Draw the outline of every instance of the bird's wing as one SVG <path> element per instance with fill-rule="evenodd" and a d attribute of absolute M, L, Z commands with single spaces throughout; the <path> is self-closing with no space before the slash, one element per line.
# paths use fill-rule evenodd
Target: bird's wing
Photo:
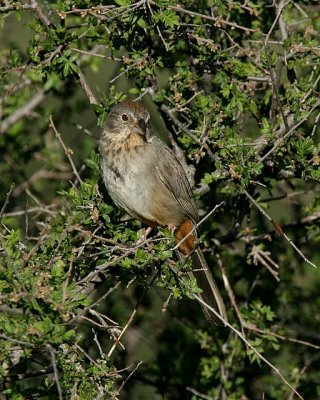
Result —
<path fill-rule="evenodd" d="M 163 183 L 171 193 L 191 220 L 196 223 L 198 219 L 198 214 L 195 202 L 193 198 L 192 190 L 186 174 L 181 164 L 174 153 L 158 138 L 154 138 L 157 142 L 158 158 L 166 161 L 156 166 L 156 172 Z"/>

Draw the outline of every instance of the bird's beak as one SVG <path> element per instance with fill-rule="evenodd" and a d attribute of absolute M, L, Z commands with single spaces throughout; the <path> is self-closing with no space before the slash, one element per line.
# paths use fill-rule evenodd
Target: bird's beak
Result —
<path fill-rule="evenodd" d="M 139 119 L 138 122 L 138 126 L 139 126 L 141 130 L 143 135 L 146 136 L 147 127 L 146 123 L 144 119 Z"/>
<path fill-rule="evenodd" d="M 142 135 L 144 136 L 147 142 L 150 142 L 151 140 L 151 135 L 147 123 L 146 125 L 146 121 L 143 119 L 139 119 L 138 121 L 138 125 L 141 130 Z"/>

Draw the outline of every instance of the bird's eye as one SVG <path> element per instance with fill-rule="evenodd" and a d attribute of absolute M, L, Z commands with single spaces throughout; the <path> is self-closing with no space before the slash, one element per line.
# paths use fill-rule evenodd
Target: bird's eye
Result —
<path fill-rule="evenodd" d="M 121 119 L 126 122 L 127 120 L 128 122 L 128 118 L 129 119 L 127 114 L 125 113 L 124 112 L 121 116 Z"/>

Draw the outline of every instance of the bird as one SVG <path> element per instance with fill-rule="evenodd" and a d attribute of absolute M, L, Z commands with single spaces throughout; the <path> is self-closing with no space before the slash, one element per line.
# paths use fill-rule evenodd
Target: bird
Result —
<path fill-rule="evenodd" d="M 99 143 L 100 163 L 103 181 L 110 196 L 116 206 L 135 219 L 150 227 L 167 227 L 173 231 L 180 258 L 191 257 L 192 261 L 192 269 L 189 273 L 191 277 L 196 279 L 197 285 L 201 290 L 200 299 L 214 309 L 221 317 L 223 321 L 227 321 L 227 315 L 225 305 L 217 285 L 203 254 L 197 243 L 197 236 L 196 227 L 199 220 L 198 213 L 191 186 L 184 168 L 173 151 L 156 135 L 152 131 L 150 124 L 150 114 L 147 108 L 141 102 L 126 100 L 113 106 L 104 124 Z M 216 323 L 222 320 L 201 303 L 207 321 Z"/>

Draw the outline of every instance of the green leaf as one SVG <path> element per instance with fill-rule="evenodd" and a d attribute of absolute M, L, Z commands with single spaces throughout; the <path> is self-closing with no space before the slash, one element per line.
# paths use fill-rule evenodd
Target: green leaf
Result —
<path fill-rule="evenodd" d="M 115 3 L 123 7 L 127 7 L 131 5 L 131 0 L 115 0 Z"/>

